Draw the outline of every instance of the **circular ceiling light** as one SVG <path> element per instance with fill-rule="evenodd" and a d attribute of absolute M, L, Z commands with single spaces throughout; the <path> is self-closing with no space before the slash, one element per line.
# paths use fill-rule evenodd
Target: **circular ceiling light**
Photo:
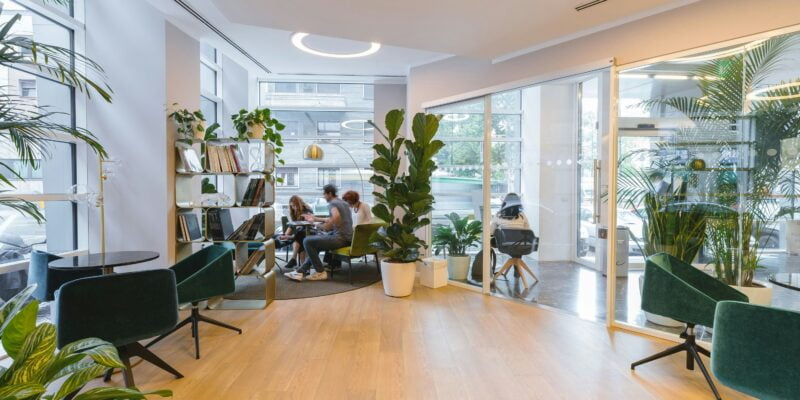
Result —
<path fill-rule="evenodd" d="M 788 89 L 800 87 L 800 81 L 797 81 L 763 88 L 754 90 L 745 97 L 750 100 L 759 100 L 763 101 L 778 100 L 791 99 L 800 97 L 800 93 L 791 93 L 784 95 L 762 95 L 766 93 L 782 89 Z"/>
<path fill-rule="evenodd" d="M 442 119 L 447 121 L 454 122 L 459 122 L 464 121 L 470 118 L 470 114 L 459 114 L 456 113 L 452 114 L 446 114 Z"/>
<path fill-rule="evenodd" d="M 311 48 L 304 43 L 304 39 L 308 37 L 309 33 L 297 32 L 292 35 L 291 40 L 293 45 L 302 51 L 318 56 L 334 58 L 356 58 L 368 56 L 375 53 L 381 49 L 381 43 L 371 42 L 369 48 L 365 51 L 354 53 L 334 53 L 326 52 Z"/>
<path fill-rule="evenodd" d="M 702 55 L 679 58 L 671 61 L 673 62 L 682 63 L 692 63 L 708 61 L 728 57 L 748 51 L 752 50 L 762 45 L 768 39 L 761 39 L 736 47 Z"/>
<path fill-rule="evenodd" d="M 341 127 L 345 129 L 353 130 L 358 131 L 364 131 L 373 129 L 371 125 L 368 124 L 368 120 L 364 119 L 351 119 L 353 120 L 348 120 L 341 122 Z M 362 127 L 352 126 L 354 124 L 362 124 Z"/>

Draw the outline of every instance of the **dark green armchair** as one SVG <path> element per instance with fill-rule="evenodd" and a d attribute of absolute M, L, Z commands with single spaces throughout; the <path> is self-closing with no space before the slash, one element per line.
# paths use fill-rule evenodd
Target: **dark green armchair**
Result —
<path fill-rule="evenodd" d="M 205 322 L 242 333 L 241 329 L 235 327 L 202 315 L 199 310 L 199 302 L 235 292 L 233 250 L 221 245 L 213 245 L 204 248 L 179 262 L 170 268 L 175 273 L 177 284 L 178 303 L 191 303 L 191 313 L 189 317 L 182 321 L 170 331 L 158 337 L 146 346 L 149 347 L 186 325 L 190 323 L 195 344 L 196 359 L 200 359 L 199 336 L 199 322 Z"/>
<path fill-rule="evenodd" d="M 180 378 L 181 374 L 163 360 L 140 344 L 140 340 L 151 338 L 169 331 L 174 327 L 178 319 L 176 285 L 174 273 L 166 269 L 160 269 L 128 273 L 123 273 L 78 279 L 64 284 L 56 293 L 56 303 L 54 317 L 57 328 L 57 343 L 59 348 L 77 340 L 95 337 L 105 340 L 116 346 L 121 360 L 126 367 L 122 374 L 127 387 L 135 386 L 130 360 L 134 356 L 139 357 Z M 110 379 L 110 370 L 106 377 Z"/>
<path fill-rule="evenodd" d="M 79 271 L 73 271 L 55 270 L 49 268 L 49 263 L 62 258 L 59 256 L 45 252 L 33 250 L 31 254 L 28 270 L 28 285 L 37 284 L 37 287 L 32 296 L 41 302 L 53 301 L 55 292 L 64 284 L 71 281 L 82 278 L 101 275 L 101 270 Z"/>
<path fill-rule="evenodd" d="M 352 285 L 352 259 L 355 258 L 365 257 L 369 255 L 374 255 L 378 274 L 380 277 L 380 266 L 378 258 L 378 250 L 369 245 L 369 240 L 372 234 L 378 231 L 385 224 L 381 223 L 372 223 L 370 224 L 362 224 L 355 227 L 352 240 L 350 246 L 337 249 L 332 252 L 333 256 L 341 260 L 346 260 L 348 264 L 349 281 Z M 333 275 L 333 271 L 331 271 L 331 280 Z"/>
<path fill-rule="evenodd" d="M 732 388 L 761 399 L 794 399 L 800 397 L 800 342 L 797 337 L 800 332 L 800 313 L 792 311 L 739 302 L 723 301 L 718 304 L 715 317 L 711 362 L 712 370 L 719 381 Z"/>
<path fill-rule="evenodd" d="M 673 256 L 664 253 L 660 253 L 647 258 L 646 263 L 641 306 L 642 310 L 677 320 L 687 324 L 680 336 L 685 342 L 631 364 L 631 369 L 643 364 L 677 353 L 686 352 L 686 368 L 693 371 L 696 362 L 717 399 L 721 398 L 699 354 L 710 356 L 710 352 L 697 345 L 694 330 L 695 325 L 714 327 L 714 315 L 718 302 L 726 300 L 748 302 L 747 296 L 698 269 L 681 261 Z"/>

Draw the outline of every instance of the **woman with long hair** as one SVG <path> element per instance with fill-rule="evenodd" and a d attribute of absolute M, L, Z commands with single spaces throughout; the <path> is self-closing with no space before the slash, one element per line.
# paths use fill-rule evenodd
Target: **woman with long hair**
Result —
<path fill-rule="evenodd" d="M 305 258 L 305 253 L 302 246 L 302 242 L 306 235 L 305 230 L 300 230 L 295 233 L 293 227 L 288 227 L 284 233 L 278 236 L 278 239 L 284 241 L 293 240 L 293 252 L 292 257 L 287 263 L 286 268 L 294 268 L 298 263 L 298 257 L 301 265 Z M 289 200 L 289 220 L 293 222 L 304 220 L 304 215 L 313 215 L 313 209 L 298 195 L 292 195 Z"/>
<path fill-rule="evenodd" d="M 360 197 L 358 192 L 351 190 L 343 194 L 342 198 L 351 208 L 355 214 L 354 225 L 368 224 L 372 222 L 372 216 L 370 206 L 366 203 L 360 201 Z"/>

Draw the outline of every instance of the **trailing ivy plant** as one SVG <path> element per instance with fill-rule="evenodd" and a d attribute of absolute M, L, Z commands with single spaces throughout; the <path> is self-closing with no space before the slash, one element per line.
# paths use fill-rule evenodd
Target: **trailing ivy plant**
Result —
<path fill-rule="evenodd" d="M 282 137 L 280 132 L 285 129 L 285 125 L 280 122 L 271 116 L 271 110 L 267 108 L 261 109 L 257 108 L 249 112 L 243 108 L 239 113 L 232 115 L 233 125 L 237 132 L 237 140 L 249 141 L 251 132 L 258 132 L 259 128 L 263 127 L 264 131 L 262 139 L 273 144 L 275 149 L 276 161 L 282 165 L 284 161 L 279 155 L 281 154 L 283 147 Z"/>
<path fill-rule="evenodd" d="M 427 244 L 415 235 L 415 231 L 430 224 L 430 219 L 426 217 L 433 209 L 434 198 L 431 194 L 431 175 L 437 168 L 434 158 L 444 145 L 443 141 L 433 140 L 439 128 L 441 116 L 419 113 L 415 115 L 412 125 L 413 140 L 403 138 L 399 133 L 405 117 L 405 110 L 395 109 L 386 114 L 385 123 L 388 134 L 384 132 L 371 121 L 369 122 L 382 136 L 386 144 L 376 144 L 372 147 L 377 154 L 371 165 L 375 173 L 370 179 L 371 183 L 383 189 L 383 192 L 373 192 L 377 204 L 372 209 L 374 216 L 388 223 L 370 238 L 372 245 L 381 251 L 390 263 L 401 263 L 414 262 L 420 258 L 420 248 L 427 248 Z M 408 172 L 401 172 L 401 162 L 403 153 L 408 163 Z"/>
<path fill-rule="evenodd" d="M 205 130 L 204 124 L 206 121 L 204 115 L 200 110 L 190 111 L 187 109 L 177 109 L 168 115 L 176 125 L 176 130 L 180 139 L 182 139 L 191 141 L 194 137 L 195 132 L 203 133 Z M 173 106 L 177 106 L 178 103 L 174 103 Z"/>
<path fill-rule="evenodd" d="M 149 395 L 156 395 L 162 397 L 171 397 L 173 393 L 169 390 L 142 392 L 134 388 L 106 387 L 97 387 L 81 392 L 82 388 L 90 381 L 112 368 L 125 368 L 119 357 L 116 349 L 111 343 L 95 338 L 84 339 L 66 345 L 56 353 L 56 327 L 51 323 L 35 324 L 39 303 L 35 300 L 27 302 L 37 285 L 31 285 L 0 306 L 0 339 L 5 350 L 13 361 L 8 368 L 0 368 L 0 399 L 9 400 L 52 400 L 71 399 L 76 400 L 127 399 L 144 399 Z"/>

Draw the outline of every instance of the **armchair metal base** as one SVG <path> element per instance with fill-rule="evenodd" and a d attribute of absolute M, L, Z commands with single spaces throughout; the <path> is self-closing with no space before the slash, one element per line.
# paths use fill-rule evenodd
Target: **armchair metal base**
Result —
<path fill-rule="evenodd" d="M 688 324 L 680 336 L 685 342 L 631 364 L 631 369 L 634 370 L 637 366 L 678 353 L 686 351 L 686 368 L 689 370 L 694 370 L 695 361 L 702 372 L 716 399 L 721 400 L 720 395 L 711 377 L 700 356 L 700 353 L 710 358 L 710 352 L 696 344 L 696 337 L 694 331 L 694 324 Z"/>
<path fill-rule="evenodd" d="M 134 378 L 130 361 L 130 357 L 139 357 L 143 360 L 148 362 L 175 376 L 175 378 L 183 378 L 183 375 L 144 346 L 137 342 L 127 345 L 117 347 L 118 354 L 125 367 L 122 371 L 125 386 L 131 388 L 135 387 Z M 108 369 L 104 377 L 104 381 L 108 382 L 113 374 L 114 369 Z"/>
<path fill-rule="evenodd" d="M 200 314 L 197 303 L 192 303 L 191 315 L 179 323 L 170 331 L 158 337 L 145 346 L 149 347 L 160 341 L 186 325 L 191 323 L 192 336 L 194 339 L 195 345 L 196 359 L 200 359 L 199 334 L 199 322 L 204 322 L 208 323 L 238 332 L 240 334 L 242 334 L 242 330 L 231 325 L 207 317 Z"/>

